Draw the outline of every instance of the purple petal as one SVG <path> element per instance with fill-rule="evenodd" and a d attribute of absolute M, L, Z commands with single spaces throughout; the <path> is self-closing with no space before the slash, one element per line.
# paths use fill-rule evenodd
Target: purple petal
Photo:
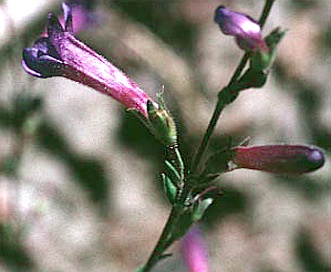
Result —
<path fill-rule="evenodd" d="M 26 60 L 25 54 L 29 55 L 27 54 L 29 53 L 25 53 L 25 50 L 27 49 L 23 49 L 23 60 L 22 58 L 21 64 L 24 70 L 29 74 L 33 76 L 41 78 L 45 78 L 45 76 L 42 76 L 44 75 L 30 68 L 27 64 L 25 58 Z"/>
<path fill-rule="evenodd" d="M 50 42 L 48 38 L 43 37 L 43 38 L 38 39 L 35 43 L 33 47 L 23 49 L 23 55 L 22 66 L 25 71 L 34 76 L 45 78 L 58 75 L 61 75 L 61 71 L 63 67 L 63 63 L 60 57 L 55 49 Z"/>
<path fill-rule="evenodd" d="M 72 9 L 68 4 L 64 3 L 62 3 L 62 9 L 64 13 L 64 17 L 65 27 L 64 26 L 65 31 L 72 33 L 73 33 L 73 22 L 72 13 Z"/>
<path fill-rule="evenodd" d="M 230 35 L 236 37 L 237 42 L 240 48 L 246 50 L 250 50 L 254 51 L 260 49 L 265 50 L 266 48 L 265 43 L 262 37 L 261 28 L 255 20 L 243 13 L 235 12 L 225 8 L 224 6 L 219 6 L 215 11 L 214 20 L 219 26 L 222 32 L 226 35 Z"/>

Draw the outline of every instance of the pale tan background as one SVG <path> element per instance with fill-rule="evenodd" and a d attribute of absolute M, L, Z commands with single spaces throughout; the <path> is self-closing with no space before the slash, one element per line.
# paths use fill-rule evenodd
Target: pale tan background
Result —
<path fill-rule="evenodd" d="M 105 96 L 62 78 L 34 79 L 23 72 L 20 65 L 22 47 L 31 46 L 46 24 L 47 12 L 52 11 L 60 14 L 60 1 L 20 1 L 8 0 L 0 2 L 0 205 L 1 242 L 0 272 L 27 271 L 39 272 L 131 271 L 146 260 L 160 233 L 170 209 L 164 198 L 157 176 L 162 170 L 163 151 L 146 130 L 116 102 Z M 330 18 L 331 0 L 278 0 L 275 4 L 264 30 L 265 35 L 278 25 L 289 31 L 280 45 L 276 63 L 266 86 L 262 89 L 245 91 L 224 113 L 219 123 L 210 151 L 221 148 L 229 135 L 239 140 L 251 135 L 251 144 L 300 143 L 320 146 L 326 153 L 326 164 L 320 171 L 300 177 L 275 176 L 255 171 L 240 170 L 221 176 L 219 185 L 225 193 L 205 217 L 202 224 L 209 249 L 210 271 L 280 272 L 329 271 L 331 264 L 331 205 L 330 200 L 331 164 Z M 183 151 L 188 163 L 197 146 L 215 105 L 217 91 L 227 83 L 242 54 L 232 38 L 223 36 L 212 19 L 215 8 L 222 4 L 257 18 L 265 2 L 260 0 L 224 1 L 124 1 L 96 1 L 94 13 L 95 24 L 78 34 L 79 38 L 119 66 L 153 97 L 165 85 L 166 101 L 178 124 Z M 41 109 L 28 118 L 24 132 L 17 131 L 17 100 L 36 98 L 43 100 Z M 154 271 L 185 271 L 176 243 L 172 250 L 174 256 L 157 267 Z M 9 175 L 6 166 L 14 154 L 21 158 L 14 175 Z"/>

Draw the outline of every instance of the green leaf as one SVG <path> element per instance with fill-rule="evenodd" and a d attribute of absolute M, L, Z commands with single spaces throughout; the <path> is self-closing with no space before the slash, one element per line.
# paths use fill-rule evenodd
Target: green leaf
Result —
<path fill-rule="evenodd" d="M 180 175 L 173 164 L 170 161 L 166 160 L 165 163 L 166 167 L 166 171 L 169 176 L 174 183 L 177 184 L 181 181 Z"/>
<path fill-rule="evenodd" d="M 163 173 L 162 172 L 161 177 L 163 184 L 165 194 L 167 198 L 171 204 L 174 204 L 176 199 L 177 193 L 177 188 L 174 184 L 170 178 Z"/>

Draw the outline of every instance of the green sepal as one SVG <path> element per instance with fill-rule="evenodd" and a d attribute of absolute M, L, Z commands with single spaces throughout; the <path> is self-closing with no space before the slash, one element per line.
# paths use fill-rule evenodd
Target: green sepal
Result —
<path fill-rule="evenodd" d="M 250 67 L 252 70 L 264 72 L 270 68 L 275 58 L 276 54 L 276 50 L 278 45 L 285 35 L 286 31 L 280 29 L 280 27 L 276 27 L 265 39 L 265 41 L 268 48 L 268 51 L 258 51 L 251 55 L 250 59 L 251 61 Z"/>
<path fill-rule="evenodd" d="M 135 109 L 131 108 L 127 109 L 126 111 L 134 115 L 147 129 L 152 130 L 152 127 L 151 129 L 150 124 L 144 115 L 140 112 Z"/>
<path fill-rule="evenodd" d="M 175 123 L 172 117 L 168 111 L 164 106 L 164 102 L 160 98 L 158 108 L 156 108 L 152 101 L 147 101 L 147 108 L 149 125 L 151 129 L 153 134 L 160 140 L 163 145 L 167 147 L 169 146 L 173 146 L 177 144 L 177 132 Z"/>
<path fill-rule="evenodd" d="M 237 92 L 242 91 L 246 89 L 253 88 L 259 88 L 263 87 L 267 80 L 268 75 L 267 71 L 252 69 L 254 68 L 249 68 L 236 84 L 236 90 Z"/>
<path fill-rule="evenodd" d="M 269 53 L 270 56 L 269 57 L 270 61 L 269 68 L 273 62 L 276 56 L 276 54 L 277 48 L 280 42 L 284 37 L 287 31 L 285 30 L 281 30 L 281 28 L 280 27 L 276 27 L 265 39 L 266 43 L 269 48 L 270 52 Z"/>
<path fill-rule="evenodd" d="M 177 188 L 170 178 L 163 173 L 162 172 L 161 177 L 165 194 L 170 203 L 173 204 L 175 203 L 177 194 Z"/>
<path fill-rule="evenodd" d="M 241 147 L 246 146 L 250 143 L 251 137 L 245 137 L 242 141 L 235 143 L 230 144 L 226 147 L 214 153 L 206 160 L 204 170 L 198 181 L 199 184 L 202 184 L 211 182 L 221 174 L 224 173 L 235 170 L 237 167 L 233 162 L 233 156 L 235 155 L 234 151 L 236 147 Z"/>
<path fill-rule="evenodd" d="M 195 202 L 193 210 L 192 217 L 193 222 L 196 222 L 200 220 L 203 216 L 205 212 L 208 208 L 214 201 L 214 199 L 212 198 L 205 198 L 207 199 L 199 200 L 196 202 Z"/>
<path fill-rule="evenodd" d="M 269 51 L 258 51 L 253 53 L 250 58 L 250 68 L 253 72 L 254 71 L 258 72 L 267 70 L 271 65 L 271 56 Z"/>
<path fill-rule="evenodd" d="M 280 27 L 276 27 L 265 39 L 265 41 L 267 45 L 270 50 L 274 50 L 278 45 L 279 43 L 284 37 L 287 31 L 285 30 L 281 30 L 281 28 Z"/>
<path fill-rule="evenodd" d="M 206 174 L 216 173 L 218 174 L 230 171 L 229 170 L 228 163 L 231 159 L 231 151 L 229 150 L 222 150 L 218 152 L 217 152 L 210 156 L 206 162 L 204 172 Z"/>

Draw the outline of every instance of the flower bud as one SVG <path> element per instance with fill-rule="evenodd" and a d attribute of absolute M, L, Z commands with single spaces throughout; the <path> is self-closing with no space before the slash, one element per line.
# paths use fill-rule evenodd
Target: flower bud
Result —
<path fill-rule="evenodd" d="M 242 13 L 235 12 L 228 9 L 223 6 L 219 6 L 215 11 L 214 20 L 219 26 L 222 32 L 226 35 L 230 35 L 235 37 L 237 43 L 240 48 L 246 51 L 267 51 L 268 49 L 265 42 L 262 37 L 261 28 L 257 22 L 248 16 Z"/>
<path fill-rule="evenodd" d="M 317 170 L 324 165 L 324 155 L 319 149 L 311 147 L 299 145 L 268 145 L 264 146 L 240 147 L 234 148 L 232 152 L 231 164 L 233 165 L 233 169 L 242 168 L 252 169 L 274 173 L 287 174 L 301 174 Z"/>

